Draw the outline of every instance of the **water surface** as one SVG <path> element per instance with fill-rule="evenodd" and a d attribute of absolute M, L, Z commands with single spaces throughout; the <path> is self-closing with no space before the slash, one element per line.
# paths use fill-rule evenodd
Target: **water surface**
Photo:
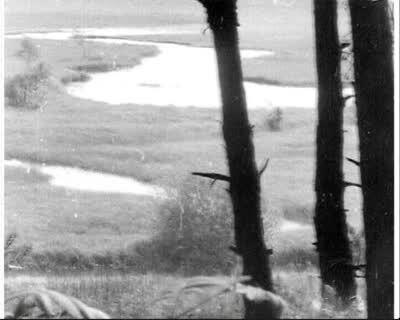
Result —
<path fill-rule="evenodd" d="M 55 187 L 59 187 L 81 191 L 103 193 L 114 193 L 131 194 L 143 196 L 149 196 L 159 198 L 167 198 L 167 192 L 161 187 L 141 182 L 131 177 L 126 177 L 78 168 L 72 167 L 41 164 L 35 164 L 14 159 L 4 161 L 5 166 L 17 168 L 25 170 L 28 174 L 32 171 L 38 172 L 43 175 L 49 177 L 48 183 Z"/>
<path fill-rule="evenodd" d="M 116 38 L 87 38 L 86 41 L 94 41 L 115 46 L 123 44 L 154 46 L 160 51 L 156 56 L 144 58 L 139 66 L 122 70 L 100 73 L 93 73 L 90 80 L 86 82 L 75 82 L 68 85 L 67 92 L 72 95 L 80 98 L 109 103 L 115 105 L 128 103 L 146 105 L 188 107 L 217 108 L 221 106 L 220 92 L 215 53 L 213 48 L 199 47 L 183 44 L 130 40 L 118 38 L 116 36 L 161 34 L 178 33 L 176 29 L 171 30 L 159 28 L 140 28 L 116 29 L 100 29 L 59 30 L 55 32 L 28 33 L 8 35 L 7 38 L 17 38 L 30 37 L 36 39 L 59 40 L 68 40 L 77 35 L 90 36 L 111 36 Z M 244 84 L 248 107 L 252 109 L 257 108 L 290 107 L 313 108 L 316 102 L 316 88 L 272 85 L 245 81 Z M 276 54 L 272 51 L 244 49 L 240 51 L 242 59 L 248 59 L 267 58 Z M 180 30 L 182 34 L 201 32 L 192 27 Z"/>

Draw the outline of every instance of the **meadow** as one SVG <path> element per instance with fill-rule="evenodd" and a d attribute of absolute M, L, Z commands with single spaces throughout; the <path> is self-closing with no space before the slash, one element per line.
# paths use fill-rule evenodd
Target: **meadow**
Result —
<path fill-rule="evenodd" d="M 129 104 L 116 106 L 72 97 L 65 92 L 64 84 L 72 81 L 87 80 L 91 73 L 136 66 L 144 58 L 157 54 L 157 49 L 149 47 L 126 45 L 115 46 L 96 43 L 83 43 L 77 39 L 65 41 L 32 40 L 39 47 L 40 58 L 50 69 L 50 77 L 43 106 L 37 110 L 25 110 L 5 105 L 5 158 L 25 161 L 68 166 L 125 176 L 163 187 L 172 192 L 202 185 L 203 199 L 219 199 L 225 187 L 220 181 L 212 189 L 200 178 L 191 177 L 192 171 L 227 172 L 221 131 L 221 115 L 218 109 L 179 108 Z M 167 309 L 153 306 L 153 301 L 166 289 L 183 283 L 192 272 L 170 271 L 175 265 L 164 267 L 165 260 L 154 259 L 152 267 L 139 259 L 135 247 L 157 246 L 165 218 L 165 208 L 170 201 L 134 195 L 86 192 L 51 186 L 46 176 L 6 166 L 5 173 L 5 231 L 18 234 L 14 244 L 17 250 L 29 250 L 27 256 L 19 260 L 23 270 L 8 270 L 5 283 L 6 295 L 28 287 L 45 286 L 70 294 L 117 317 L 163 317 Z M 312 243 L 314 239 L 312 224 L 314 194 L 313 190 L 316 112 L 312 109 L 283 108 L 282 130 L 270 131 L 265 123 L 270 110 L 252 110 L 249 117 L 253 125 L 257 163 L 261 166 L 267 157 L 271 161 L 261 180 L 266 240 L 274 250 L 274 272 L 277 289 L 290 304 L 284 317 L 339 317 L 345 315 L 333 300 L 324 305 L 319 299 L 319 282 L 315 267 L 316 257 Z M 254 40 L 260 30 L 255 30 L 252 37 L 244 38 L 244 47 L 255 47 L 274 50 L 279 54 L 271 60 L 249 59 L 243 61 L 245 78 L 260 81 L 309 86 L 315 82 L 308 41 L 303 43 L 299 35 L 289 47 L 280 39 L 274 39 L 272 46 L 264 41 L 254 46 Z M 240 317 L 240 304 L 231 296 L 200 309 L 190 317 Z M 26 65 L 13 54 L 20 46 L 20 40 L 5 40 L 5 71 L 6 78 L 25 72 Z M 357 158 L 357 135 L 353 109 L 348 107 L 345 111 L 345 157 Z M 345 191 L 349 223 L 360 229 L 360 195 L 357 189 L 350 188 Z M 278 227 L 283 219 L 307 224 L 308 228 L 289 233 L 280 231 Z M 207 37 L 179 36 L 179 41 L 199 45 L 209 45 Z M 346 181 L 358 182 L 358 173 L 354 165 L 345 162 Z M 361 317 L 366 310 L 351 310 L 353 317 Z M 296 43 L 306 46 L 306 50 L 295 51 Z M 152 36 L 149 40 L 168 40 L 162 36 Z M 211 209 L 202 213 L 202 217 L 215 211 Z M 228 247 L 231 243 L 221 243 L 220 247 Z M 144 251 L 142 257 L 147 258 L 150 252 Z M 232 217 L 216 216 L 229 221 Z M 154 253 L 160 254 L 160 248 L 156 247 Z M 168 36 L 169 41 L 175 41 L 174 36 Z M 225 273 L 217 269 L 213 274 Z M 364 287 L 360 281 L 361 295 Z"/>
<path fill-rule="evenodd" d="M 5 296 L 11 296 L 19 291 L 28 291 L 43 287 L 58 291 L 78 298 L 93 307 L 98 308 L 114 318 L 134 318 L 138 319 L 151 318 L 171 318 L 192 308 L 190 312 L 184 313 L 184 318 L 205 319 L 203 318 L 238 319 L 243 318 L 243 304 L 239 296 L 233 292 L 228 292 L 221 295 L 204 303 L 205 299 L 192 298 L 189 305 L 182 306 L 184 301 L 173 303 L 163 300 L 167 292 L 179 290 L 185 283 L 198 279 L 207 280 L 207 278 L 188 278 L 177 276 L 150 274 L 135 274 L 99 272 L 100 273 L 89 273 L 54 275 L 15 275 L 5 278 Z M 315 318 L 319 319 L 340 318 L 365 318 L 365 308 L 360 300 L 355 303 L 353 308 L 345 309 L 338 304 L 332 294 L 326 296 L 325 300 L 320 300 L 320 286 L 314 270 L 307 272 L 299 272 L 295 270 L 277 270 L 274 275 L 277 293 L 283 296 L 288 304 L 281 318 Z M 218 281 L 231 281 L 235 277 L 218 276 Z M 358 286 L 361 293 L 365 290 L 363 282 L 358 281 Z"/>

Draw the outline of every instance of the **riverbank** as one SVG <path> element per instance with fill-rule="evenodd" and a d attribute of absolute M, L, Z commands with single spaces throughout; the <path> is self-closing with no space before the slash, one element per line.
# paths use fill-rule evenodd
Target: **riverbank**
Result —
<path fill-rule="evenodd" d="M 154 56 L 158 54 L 157 48 L 151 46 L 129 45 L 122 45 L 115 47 L 100 43 L 87 43 L 79 39 L 63 40 L 54 40 L 32 39 L 30 40 L 37 49 L 39 53 L 38 61 L 42 61 L 49 70 L 51 74 L 57 81 L 61 90 L 63 85 L 76 81 L 88 81 L 90 77 L 89 73 L 102 72 L 130 68 L 139 65 L 144 58 Z M 21 39 L 5 39 L 5 79 L 10 78 L 18 74 L 23 73 L 26 67 L 26 63 L 14 54 L 20 49 L 21 43 Z"/>
<path fill-rule="evenodd" d="M 202 35 L 198 28 L 188 27 L 182 30 L 166 29 L 163 34 L 162 30 L 157 28 L 142 29 L 138 28 L 114 28 L 104 29 L 98 28 L 78 29 L 38 30 L 34 32 L 16 33 L 6 33 L 6 55 L 9 60 L 15 60 L 8 53 L 7 48 L 9 44 L 16 43 L 24 34 L 36 41 L 44 42 L 46 51 L 50 50 L 51 40 L 56 42 L 58 48 L 64 46 L 65 51 L 60 55 L 70 55 L 73 57 L 65 60 L 72 60 L 78 58 L 83 70 L 79 70 L 80 66 L 67 66 L 70 70 L 90 71 L 90 66 L 98 65 L 98 71 L 107 71 L 124 69 L 137 65 L 141 57 L 152 57 L 158 52 L 151 52 L 157 45 L 174 45 L 183 48 L 194 49 L 198 48 L 209 49 L 213 60 L 214 60 L 213 44 L 210 40 L 210 35 Z M 259 84 L 267 84 L 291 87 L 315 87 L 314 68 L 311 55 L 307 53 L 304 57 L 300 58 L 298 53 L 294 53 L 291 49 L 284 49 L 276 51 L 272 49 L 263 49 L 249 43 L 242 48 L 242 62 L 245 80 Z M 97 52 L 96 45 L 102 47 L 102 41 L 111 45 L 113 40 L 122 49 L 117 52 L 109 47 L 105 51 L 110 52 L 109 56 Z M 199 62 L 195 50 L 189 50 L 184 54 L 185 60 L 177 57 L 177 61 L 191 60 Z M 149 52 L 141 52 L 137 50 L 141 47 L 151 47 Z M 246 51 L 260 52 L 261 54 L 246 56 Z M 129 57 L 124 53 L 130 45 L 132 50 Z M 83 51 L 81 57 L 77 57 L 75 51 Z M 207 55 L 206 50 L 200 50 L 202 55 Z M 179 56 L 178 51 L 173 54 Z M 57 65 L 62 61 L 56 61 Z M 12 72 L 12 68 L 6 72 Z M 94 50 L 95 54 L 89 53 Z M 64 40 L 65 44 L 59 42 Z M 150 43 L 154 43 L 153 48 Z M 272 54 L 262 54 L 264 52 Z M 96 67 L 91 70 L 96 71 Z M 79 80 L 78 76 L 74 77 Z"/>

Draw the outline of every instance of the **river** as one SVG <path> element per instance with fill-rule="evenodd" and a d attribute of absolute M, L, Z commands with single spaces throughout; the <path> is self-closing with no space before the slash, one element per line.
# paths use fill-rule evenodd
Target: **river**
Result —
<path fill-rule="evenodd" d="M 66 29 L 48 32 L 25 33 L 6 35 L 6 38 L 15 39 L 27 37 L 36 39 L 57 40 L 66 40 L 71 39 L 75 36 L 104 36 L 108 38 L 86 38 L 86 41 L 94 41 L 114 45 L 128 44 L 156 47 L 160 53 L 155 56 L 142 59 L 141 64 L 132 68 L 101 73 L 92 73 L 90 81 L 70 83 L 67 87 L 67 93 L 80 98 L 109 103 L 115 105 L 128 103 L 146 105 L 188 107 L 217 108 L 221 105 L 215 53 L 213 48 L 190 46 L 192 45 L 161 42 L 130 40 L 118 38 L 118 36 L 164 34 L 180 32 L 184 34 L 196 32 L 193 28 L 179 30 L 164 30 L 147 28 L 113 29 L 90 29 L 74 30 Z M 251 110 L 257 108 L 290 107 L 314 108 L 316 103 L 316 89 L 309 87 L 298 87 L 263 84 L 246 81 L 244 83 L 248 106 Z M 272 51 L 244 49 L 240 51 L 242 59 L 248 59 L 267 58 L 276 54 Z"/>
<path fill-rule="evenodd" d="M 122 70 L 99 73 L 92 73 L 89 81 L 69 84 L 66 89 L 70 95 L 81 98 L 104 102 L 114 105 L 131 103 L 135 104 L 164 106 L 215 108 L 220 106 L 220 96 L 215 55 L 213 48 L 199 47 L 182 44 L 132 40 L 117 38 L 122 36 L 196 32 L 194 30 L 142 29 L 109 29 L 86 29 L 78 30 L 66 29 L 48 32 L 25 33 L 6 35 L 6 38 L 17 39 L 28 37 L 36 39 L 57 40 L 68 40 L 77 35 L 90 36 L 105 36 L 109 38 L 86 38 L 86 41 L 93 41 L 114 45 L 129 44 L 133 45 L 154 46 L 160 51 L 156 56 L 144 58 L 139 66 Z M 48 177 L 48 182 L 55 187 L 60 187 L 89 192 L 124 193 L 161 198 L 167 198 L 167 192 L 161 187 L 140 182 L 130 177 L 123 177 L 110 174 L 85 170 L 71 167 L 34 164 L 13 159 L 4 161 L 6 166 L 25 170 L 27 174 L 32 170 Z M 249 108 L 295 107 L 314 108 L 316 100 L 316 88 L 307 88 L 261 84 L 245 81 L 244 84 Z M 241 50 L 242 59 L 268 58 L 276 53 L 265 50 L 248 50 Z M 310 225 L 305 225 L 283 219 L 279 229 L 284 232 L 290 232 L 309 229 Z"/>

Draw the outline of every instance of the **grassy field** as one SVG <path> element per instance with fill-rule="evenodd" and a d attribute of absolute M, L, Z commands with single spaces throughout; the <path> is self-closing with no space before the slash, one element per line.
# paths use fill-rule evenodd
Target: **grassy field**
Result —
<path fill-rule="evenodd" d="M 111 106 L 107 104 L 75 98 L 67 95 L 62 85 L 90 69 L 103 70 L 137 65 L 141 59 L 157 53 L 154 48 L 135 46 L 110 46 L 99 44 L 83 44 L 76 41 L 33 41 L 40 46 L 41 59 L 50 67 L 51 81 L 42 108 L 32 111 L 5 106 L 5 158 L 41 163 L 65 165 L 131 177 L 170 189 L 184 188 L 192 171 L 226 172 L 220 110 L 129 105 Z M 47 178 L 34 172 L 7 167 L 5 171 L 5 233 L 17 232 L 16 246 L 31 246 L 34 253 L 53 259 L 61 265 L 74 266 L 74 260 L 95 255 L 100 259 L 119 259 L 116 255 L 129 251 L 135 244 L 152 239 L 158 234 L 164 200 L 137 196 L 85 192 L 50 186 Z M 283 218 L 312 224 L 314 160 L 315 111 L 310 109 L 283 109 L 282 131 L 272 132 L 265 127 L 268 110 L 251 110 L 250 117 L 253 127 L 257 162 L 260 166 L 266 158 L 271 158 L 268 169 L 262 178 L 262 195 L 265 209 L 264 216 L 267 224 L 274 226 Z M 117 317 L 142 317 L 164 316 L 165 309 L 153 308 L 153 301 L 165 288 L 178 285 L 186 280 L 179 275 L 141 274 L 118 274 L 36 275 L 23 271 L 22 276 L 11 272 L 6 275 L 6 294 L 31 286 L 42 285 L 71 294 Z M 319 294 L 318 280 L 314 281 L 303 271 L 290 270 L 285 272 L 275 272 L 278 291 L 292 304 L 285 316 L 334 317 L 344 315 L 330 305 L 324 309 L 310 307 Z M 313 251 L 314 234 L 309 229 L 289 234 L 270 227 L 266 232 L 275 256 L 281 257 L 289 266 L 297 258 L 292 254 L 301 248 L 308 254 Z M 277 81 L 288 81 L 293 78 L 284 73 L 284 67 L 292 70 L 290 62 L 281 65 L 282 59 L 274 61 L 280 66 L 268 74 L 259 67 L 263 61 L 249 60 L 244 62 L 245 77 L 260 77 Z M 357 158 L 357 142 L 353 111 L 348 108 L 345 115 L 345 156 Z M 6 78 L 24 72 L 25 65 L 13 55 L 19 47 L 19 40 L 6 40 Z M 349 219 L 353 225 L 360 226 L 360 194 L 351 188 L 346 191 L 346 206 L 349 210 Z M 228 310 L 232 302 L 230 297 L 222 308 L 218 303 L 201 310 L 192 317 L 240 316 L 239 310 Z M 312 83 L 307 65 L 299 62 L 295 72 L 299 75 L 294 82 Z M 345 163 L 346 180 L 358 182 L 358 172 L 352 164 Z M 308 272 L 317 273 L 311 266 Z M 363 314 L 357 311 L 353 316 L 359 316 Z"/>
<path fill-rule="evenodd" d="M 35 162 L 71 166 L 134 177 L 140 180 L 171 188 L 178 188 L 192 171 L 204 171 L 227 172 L 220 128 L 220 110 L 128 105 L 114 106 L 75 98 L 66 94 L 62 87 L 49 89 L 43 109 L 35 111 L 20 110 L 5 106 L 5 157 Z M 6 177 L 6 230 L 16 230 L 24 241 L 31 242 L 38 248 L 79 246 L 82 250 L 119 247 L 127 242 L 153 233 L 151 219 L 156 216 L 157 200 L 121 195 L 101 195 L 50 187 L 43 178 L 32 173 L 28 175 L 11 168 L 7 168 Z M 251 112 L 251 121 L 255 126 L 254 136 L 257 160 L 260 165 L 267 156 L 271 159 L 267 173 L 262 177 L 263 195 L 270 211 L 278 212 L 279 217 L 286 211 L 287 218 L 296 219 L 296 207 L 303 208 L 310 213 L 305 222 L 310 222 L 313 201 L 314 135 L 315 111 L 306 109 L 284 109 L 283 131 L 270 133 L 265 127 L 266 111 L 260 110 Z M 41 59 L 48 63 L 54 77 L 59 79 L 64 76 L 63 69 L 88 63 L 80 60 L 85 49 L 92 55 L 100 57 L 97 63 L 107 64 L 117 53 L 122 65 L 139 62 L 140 57 L 155 53 L 147 48 L 122 46 L 120 51 L 117 47 L 90 44 L 86 49 L 72 41 L 66 43 L 66 49 L 51 41 L 40 41 Z M 356 134 L 350 109 L 347 114 L 345 156 L 356 157 Z M 12 56 L 18 45 L 17 40 L 7 41 L 6 46 L 7 60 L 6 75 L 13 75 L 24 67 Z M 346 195 L 353 223 L 357 222 L 358 195 L 355 190 L 349 189 Z M 357 171 L 346 163 L 345 168 L 349 181 L 357 180 Z M 104 236 L 100 241 L 96 240 L 99 229 Z M 138 148 L 146 156 L 143 162 L 138 153 Z M 49 238 L 48 231 L 55 236 Z M 73 217 L 76 212 L 79 219 Z"/>
<path fill-rule="evenodd" d="M 169 318 L 199 304 L 205 297 L 210 296 L 217 290 L 213 289 L 203 290 L 204 295 L 199 297 L 187 295 L 171 305 L 159 300 L 168 291 L 174 291 L 189 281 L 196 279 L 152 274 L 142 275 L 113 273 L 90 274 L 68 275 L 40 275 L 24 274 L 9 276 L 5 281 L 5 296 L 10 296 L 21 291 L 32 290 L 39 288 L 46 288 L 55 290 L 78 298 L 90 306 L 100 309 L 115 318 Z M 315 270 L 310 269 L 306 272 L 299 272 L 295 270 L 276 271 L 274 279 L 278 293 L 284 298 L 287 305 L 281 318 L 364 318 L 366 313 L 361 301 L 356 301 L 352 307 L 344 310 L 332 295 L 327 295 L 324 301 L 320 299 L 320 286 Z M 243 318 L 243 303 L 240 297 L 233 292 L 228 292 L 210 300 L 185 314 L 184 318 L 214 318 L 238 319 Z M 363 284 L 359 281 L 359 291 L 362 296 L 365 289 Z M 213 279 L 230 281 L 231 278 L 220 276 Z M 10 310 L 13 304 L 11 302 L 6 304 L 5 310 Z"/>

